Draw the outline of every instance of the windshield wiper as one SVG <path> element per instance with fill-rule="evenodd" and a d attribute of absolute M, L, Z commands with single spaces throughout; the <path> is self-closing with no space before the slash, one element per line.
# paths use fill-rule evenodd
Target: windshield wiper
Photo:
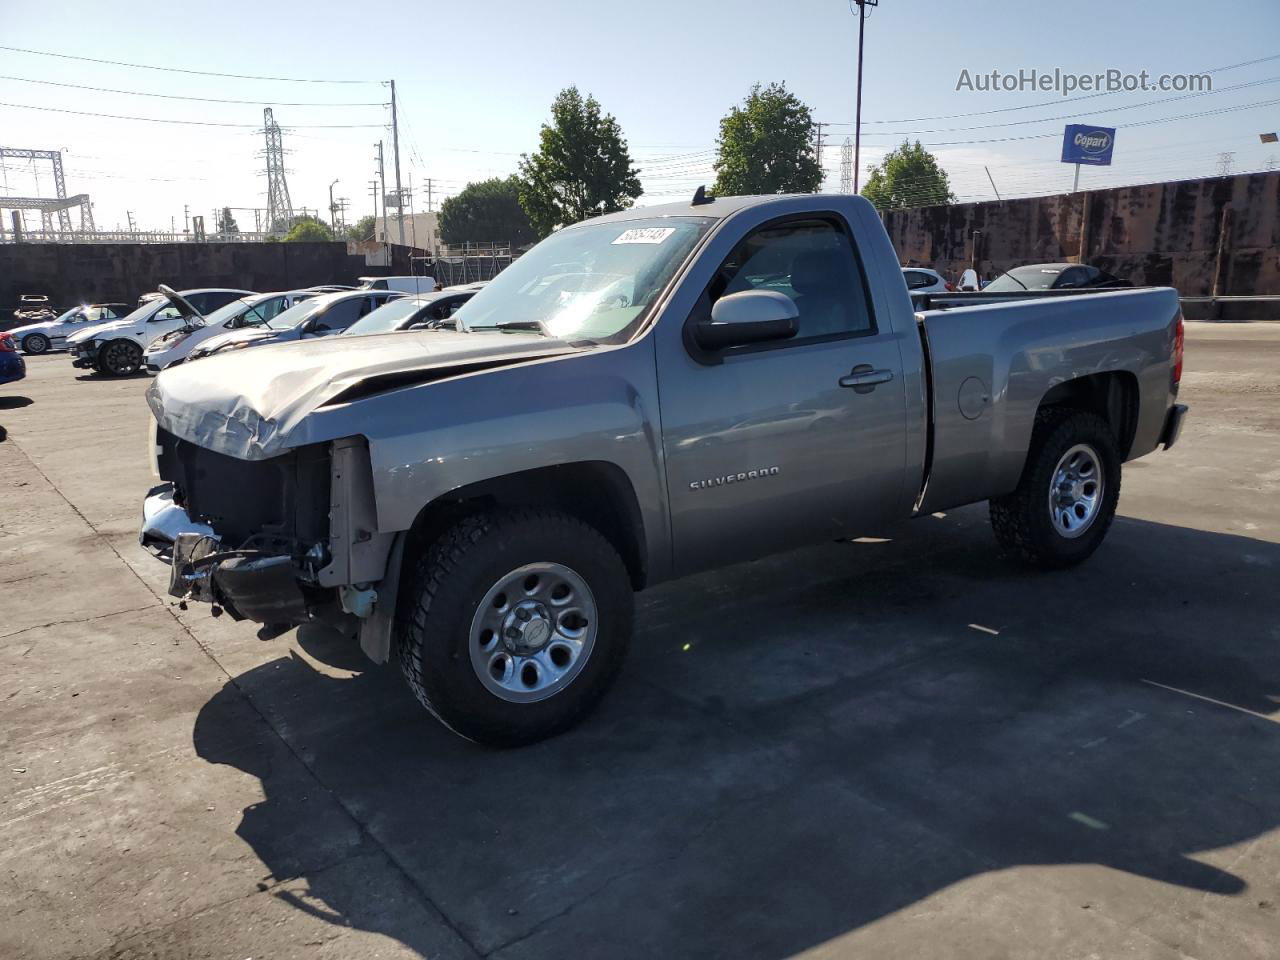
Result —
<path fill-rule="evenodd" d="M 496 323 L 491 328 L 504 331 L 537 331 L 544 335 L 548 335 L 539 321 L 533 320 L 523 320 L 521 321 L 509 321 Z"/>

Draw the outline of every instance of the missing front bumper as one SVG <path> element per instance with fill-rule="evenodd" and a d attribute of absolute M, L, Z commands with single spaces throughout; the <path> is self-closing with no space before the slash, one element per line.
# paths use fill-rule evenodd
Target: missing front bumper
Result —
<path fill-rule="evenodd" d="M 167 483 L 151 489 L 144 502 L 144 517 L 139 541 L 171 562 L 169 593 L 174 597 L 220 605 L 235 619 L 277 625 L 304 623 L 311 619 L 307 599 L 297 579 L 291 556 L 271 555 L 254 550 L 226 550 L 211 527 L 191 520 L 184 509 L 175 503 L 173 484 Z"/>

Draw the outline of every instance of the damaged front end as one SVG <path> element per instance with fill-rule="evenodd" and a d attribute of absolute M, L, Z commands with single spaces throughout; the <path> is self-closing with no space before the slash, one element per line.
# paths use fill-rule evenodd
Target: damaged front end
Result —
<path fill-rule="evenodd" d="M 226 611 L 232 618 L 265 624 L 271 633 L 312 621 L 322 621 L 352 632 L 371 614 L 377 595 L 371 583 L 382 577 L 391 536 L 375 533 L 367 446 L 361 437 L 309 445 L 263 460 L 246 461 L 206 449 L 159 429 L 155 437 L 158 474 L 167 481 L 147 492 L 139 541 L 171 563 L 170 594 L 180 599 L 206 602 Z"/>

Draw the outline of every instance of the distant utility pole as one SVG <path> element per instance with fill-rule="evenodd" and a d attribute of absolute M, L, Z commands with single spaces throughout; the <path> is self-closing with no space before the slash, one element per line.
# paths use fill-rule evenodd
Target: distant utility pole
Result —
<path fill-rule="evenodd" d="M 378 149 L 378 167 L 382 196 L 382 221 L 384 242 L 389 242 L 389 238 L 387 218 L 386 201 L 387 186 L 385 174 L 383 142 L 379 141 L 377 145 Z"/>
<path fill-rule="evenodd" d="M 369 182 L 370 186 L 370 194 L 373 200 L 373 218 L 375 225 L 375 229 L 374 233 L 376 238 L 376 224 L 378 217 L 378 207 L 379 181 L 375 178 Z"/>
<path fill-rule="evenodd" d="M 190 223 L 189 206 L 184 203 L 184 235 L 190 235 Z"/>
<path fill-rule="evenodd" d="M 136 229 L 132 211 L 126 211 L 127 220 L 129 229 L 129 232 L 133 233 Z"/>
<path fill-rule="evenodd" d="M 875 8 L 880 0 L 851 0 L 857 5 L 859 22 L 858 41 L 855 130 L 854 152 L 853 193 L 859 193 L 860 163 L 860 136 L 862 93 L 863 59 L 865 20 L 867 16 L 867 8 Z"/>
<path fill-rule="evenodd" d="M 330 183 L 328 188 L 329 192 L 329 210 L 331 217 L 331 228 L 336 231 L 337 225 L 336 213 L 337 209 L 335 205 L 333 193 L 333 186 L 340 182 L 338 178 Z"/>
<path fill-rule="evenodd" d="M 828 125 L 822 122 L 815 123 L 816 133 L 815 151 L 817 163 L 820 169 L 820 179 L 818 192 L 821 192 L 823 182 L 825 181 L 825 172 L 822 168 L 823 136 L 823 127 Z"/>
<path fill-rule="evenodd" d="M 405 236 L 403 212 L 403 196 L 401 189 L 400 155 L 398 137 L 398 120 L 395 81 L 390 80 L 391 98 L 394 165 L 396 185 L 398 231 L 400 246 L 405 244 Z"/>

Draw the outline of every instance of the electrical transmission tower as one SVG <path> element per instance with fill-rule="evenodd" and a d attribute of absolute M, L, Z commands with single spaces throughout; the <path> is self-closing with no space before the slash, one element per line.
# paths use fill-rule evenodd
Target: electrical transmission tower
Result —
<path fill-rule="evenodd" d="M 846 137 L 841 148 L 841 194 L 853 194 L 853 145 L 852 138 Z"/>
<path fill-rule="evenodd" d="M 54 181 L 55 198 L 28 197 L 0 197 L 0 210 L 37 211 L 41 214 L 43 232 L 47 235 L 53 235 L 55 231 L 53 220 L 56 214 L 58 224 L 57 234 L 70 235 L 73 229 L 69 211 L 73 207 L 80 208 L 81 232 L 93 233 L 95 229 L 90 201 L 87 193 L 67 197 L 61 150 L 47 150 L 0 147 L 0 159 L 23 159 L 31 161 L 46 160 L 51 163 Z"/>
<path fill-rule="evenodd" d="M 281 130 L 274 120 L 271 108 L 264 108 L 265 152 L 268 202 L 267 227 L 268 231 L 288 230 L 294 217 L 285 174 L 284 159 Z"/>
<path fill-rule="evenodd" d="M 1219 166 L 1218 175 L 1224 177 L 1230 175 L 1234 164 L 1234 152 L 1227 151 L 1220 153 L 1218 158 Z"/>

